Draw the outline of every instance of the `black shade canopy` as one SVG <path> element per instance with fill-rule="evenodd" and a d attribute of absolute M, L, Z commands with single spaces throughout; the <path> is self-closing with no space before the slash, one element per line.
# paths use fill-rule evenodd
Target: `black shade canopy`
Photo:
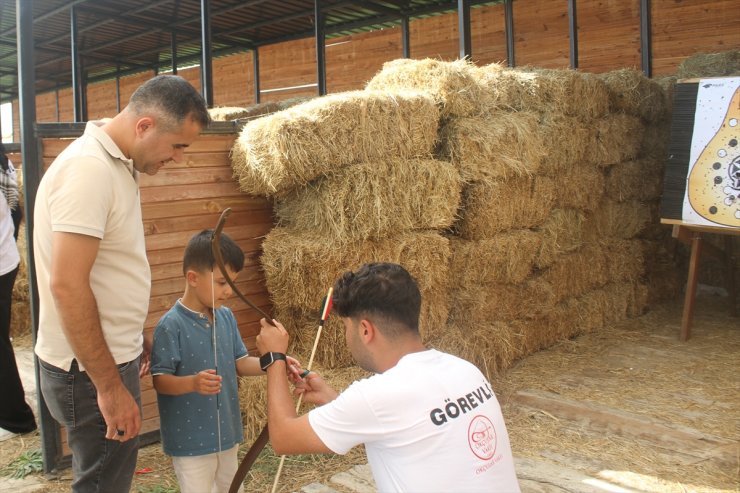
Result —
<path fill-rule="evenodd" d="M 33 30 L 35 61 L 36 93 L 72 86 L 72 8 L 75 12 L 76 41 L 83 78 L 89 83 L 146 70 L 169 71 L 172 65 L 172 48 L 176 45 L 176 63 L 180 66 L 199 63 L 201 46 L 201 0 L 19 0 L 33 2 Z M 210 0 L 211 50 L 213 57 L 288 40 L 314 36 L 315 0 Z M 413 18 L 457 10 L 458 0 L 320 0 L 328 37 L 399 25 L 404 16 Z M 16 22 L 16 0 L 0 0 L 0 101 L 5 102 L 18 97 Z M 498 3 L 474 1 L 474 5 Z"/>

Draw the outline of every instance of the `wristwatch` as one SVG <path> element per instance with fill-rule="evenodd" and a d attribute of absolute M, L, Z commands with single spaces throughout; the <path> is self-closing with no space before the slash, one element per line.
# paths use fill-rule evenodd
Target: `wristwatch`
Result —
<path fill-rule="evenodd" d="M 268 352 L 261 356 L 259 360 L 262 371 L 267 371 L 267 368 L 275 362 L 275 361 L 280 360 L 287 361 L 286 355 L 284 353 L 274 352 Z"/>

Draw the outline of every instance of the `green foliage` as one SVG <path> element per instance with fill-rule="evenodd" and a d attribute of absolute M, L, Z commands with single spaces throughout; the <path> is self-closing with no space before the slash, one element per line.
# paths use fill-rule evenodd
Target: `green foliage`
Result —
<path fill-rule="evenodd" d="M 42 471 L 43 465 L 43 458 L 41 448 L 26 451 L 0 470 L 0 475 L 9 476 L 15 479 L 20 479 L 24 478 L 30 474 L 36 473 Z"/>

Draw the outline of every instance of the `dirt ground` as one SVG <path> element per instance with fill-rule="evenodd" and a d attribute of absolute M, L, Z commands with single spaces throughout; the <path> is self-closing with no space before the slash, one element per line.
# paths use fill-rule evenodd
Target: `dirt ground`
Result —
<path fill-rule="evenodd" d="M 514 453 L 516 457 L 538 459 L 580 471 L 629 491 L 662 492 L 740 492 L 740 468 L 738 464 L 740 436 L 740 319 L 729 317 L 729 298 L 703 293 L 697 299 L 691 340 L 679 342 L 682 300 L 659 305 L 644 315 L 562 343 L 524 359 L 492 382 L 503 408 Z M 279 491 L 290 492 L 314 482 L 327 483 L 332 475 L 366 461 L 361 448 L 345 456 L 301 456 L 287 459 Z M 132 491 L 151 493 L 178 492 L 169 461 L 162 453 L 158 443 L 141 449 L 137 468 L 144 474 L 136 474 Z M 246 484 L 247 491 L 269 491 L 279 459 L 267 448 L 251 471 Z M 0 468 L 25 451 L 41 447 L 38 433 L 0 443 Z M 44 486 L 42 491 L 53 493 L 70 491 L 70 470 L 55 478 L 38 475 Z M 15 345 L 30 345 L 28 338 L 21 338 Z"/>

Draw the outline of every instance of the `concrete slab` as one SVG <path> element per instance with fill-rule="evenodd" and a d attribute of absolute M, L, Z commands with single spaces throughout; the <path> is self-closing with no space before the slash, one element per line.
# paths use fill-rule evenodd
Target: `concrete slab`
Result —
<path fill-rule="evenodd" d="M 39 493 L 45 491 L 45 486 L 37 477 L 29 476 L 22 479 L 14 479 L 6 477 L 0 477 L 0 492 L 27 493 Z"/>

